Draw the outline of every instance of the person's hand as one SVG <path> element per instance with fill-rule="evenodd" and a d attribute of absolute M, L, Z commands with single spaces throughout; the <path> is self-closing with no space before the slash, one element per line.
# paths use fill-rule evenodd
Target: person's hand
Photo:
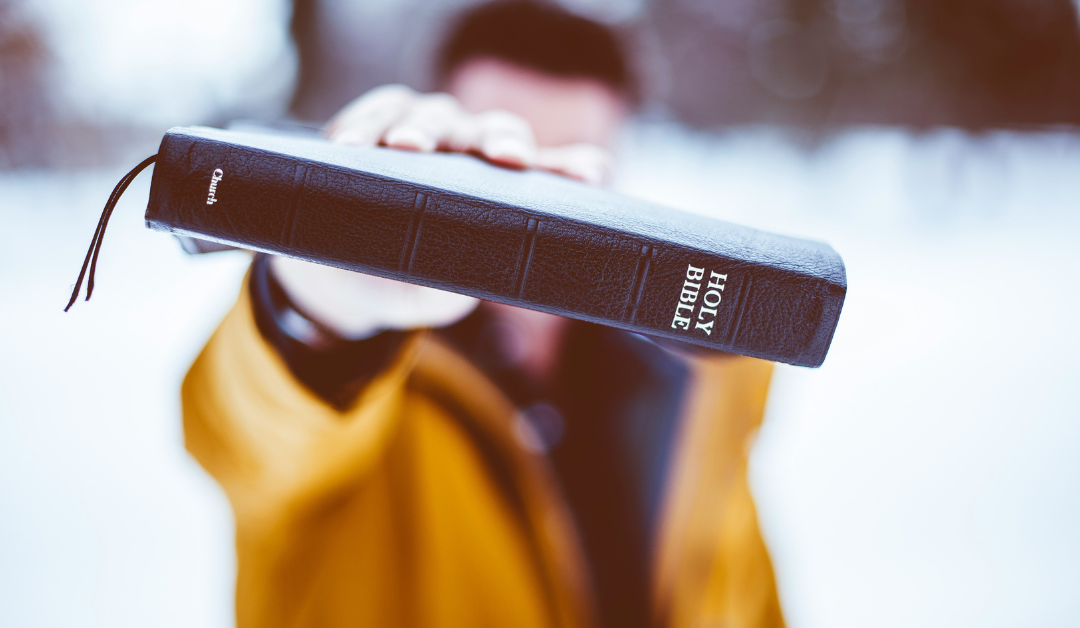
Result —
<path fill-rule="evenodd" d="M 574 144 L 554 147 L 537 146 L 531 127 L 525 119 L 506 111 L 492 110 L 476 114 L 467 113 L 453 96 L 442 93 L 420 94 L 403 85 L 386 85 L 372 90 L 353 101 L 332 118 L 325 131 L 332 142 L 356 146 L 382 146 L 423 152 L 440 151 L 473 153 L 499 165 L 514 168 L 536 168 L 546 170 L 597 185 L 605 184 L 610 179 L 612 159 L 608 150 L 589 144 Z"/>
<path fill-rule="evenodd" d="M 539 168 L 597 185 L 608 181 L 612 159 L 606 150 L 586 143 L 557 147 L 538 147 L 529 123 L 519 116 L 499 110 L 470 114 L 449 94 L 420 94 L 402 85 L 388 85 L 371 90 L 346 106 L 327 124 L 326 133 L 331 142 L 361 147 L 381 145 L 404 150 L 466 152 L 475 154 L 495 164 L 512 168 Z M 479 303 L 475 298 L 282 257 L 271 258 L 271 270 L 301 311 L 347 338 L 365 338 L 385 329 L 408 329 L 449 325 L 468 315 Z"/>

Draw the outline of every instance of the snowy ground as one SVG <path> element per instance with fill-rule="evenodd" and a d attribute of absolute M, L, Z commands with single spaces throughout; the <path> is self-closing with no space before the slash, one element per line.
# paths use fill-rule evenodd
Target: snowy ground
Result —
<path fill-rule="evenodd" d="M 852 626 L 1075 626 L 1080 620 L 1080 354 L 1080 135 L 995 133 L 973 136 L 946 129 L 915 136 L 899 130 L 864 129 L 847 132 L 809 150 L 768 131 L 733 132 L 718 138 L 665 142 L 658 134 L 635 145 L 634 172 L 627 173 L 637 192 L 765 228 L 827 240 L 846 258 L 850 290 L 830 354 L 821 370 L 780 367 L 754 461 L 754 487 L 778 568 L 783 599 L 793 627 Z"/>
<path fill-rule="evenodd" d="M 1080 240 L 1080 136 L 1061 133 L 968 135 L 947 130 L 918 135 L 891 129 L 856 129 L 811 146 L 773 130 L 749 129 L 706 137 L 659 125 L 638 129 L 627 142 L 620 187 L 629 192 L 771 230 L 827 240 L 846 258 L 850 291 L 829 358 L 820 370 L 779 367 L 753 470 L 754 485 L 790 623 L 795 628 L 887 626 L 1068 626 L 1080 618 L 1080 332 L 1077 328 Z M 121 201 L 106 239 L 94 300 L 61 313 L 103 202 L 123 170 L 0 174 L 0 456 L 0 626 L 230 626 L 234 552 L 230 513 L 221 493 L 182 449 L 177 396 L 182 374 L 234 298 L 246 261 L 238 252 L 188 259 L 168 236 L 143 230 L 141 216 L 150 180 L 144 174 Z"/>

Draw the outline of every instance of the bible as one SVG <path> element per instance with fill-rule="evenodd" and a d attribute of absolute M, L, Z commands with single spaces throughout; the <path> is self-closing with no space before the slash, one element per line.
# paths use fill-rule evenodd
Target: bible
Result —
<path fill-rule="evenodd" d="M 145 219 L 149 228 L 247 249 L 282 255 L 606 325 L 649 336 L 801 366 L 820 367 L 830 345 L 846 293 L 846 273 L 841 257 L 827 244 L 773 234 L 667 208 L 543 172 L 504 170 L 467 155 L 339 146 L 317 138 L 192 127 L 169 129 L 159 147 Z"/>

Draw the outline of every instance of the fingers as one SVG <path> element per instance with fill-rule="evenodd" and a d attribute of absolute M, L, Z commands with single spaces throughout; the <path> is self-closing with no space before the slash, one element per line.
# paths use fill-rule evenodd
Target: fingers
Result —
<path fill-rule="evenodd" d="M 366 147 L 382 144 L 399 149 L 427 152 L 438 150 L 475 153 L 498 165 L 521 169 L 535 167 L 597 185 L 605 184 L 610 180 L 613 160 L 609 152 L 597 146 L 585 144 L 538 148 L 531 126 L 524 118 L 503 110 L 493 110 L 474 115 L 468 114 L 453 96 L 439 93 L 422 95 L 403 85 L 387 85 L 372 90 L 350 103 L 330 121 L 325 132 L 336 143 Z"/>
<path fill-rule="evenodd" d="M 437 93 L 421 96 L 415 99 L 407 112 L 387 130 L 383 138 L 383 143 L 394 148 L 430 152 L 440 148 L 446 148 L 450 145 L 452 137 L 459 131 L 459 127 L 465 123 L 466 115 L 456 99 L 446 94 Z"/>
<path fill-rule="evenodd" d="M 356 146 L 375 146 L 380 142 L 387 131 L 397 122 L 407 114 L 418 97 L 416 92 L 404 85 L 386 85 L 371 90 L 353 101 L 340 111 L 327 125 L 326 133 L 330 140 L 337 143 Z"/>
<path fill-rule="evenodd" d="M 536 161 L 537 151 L 536 141 L 530 124 L 523 117 L 501 110 L 491 110 L 475 116 L 475 128 L 472 148 L 493 163 L 514 168 L 525 168 L 532 167 Z"/>
<path fill-rule="evenodd" d="M 419 94 L 403 85 L 388 85 L 371 90 L 345 107 L 327 126 L 327 134 L 333 142 L 357 146 L 372 146 L 383 144 L 394 148 L 427 152 L 450 146 L 452 138 L 461 135 L 461 126 L 469 126 L 467 116 L 454 98 L 446 94 Z"/>
<path fill-rule="evenodd" d="M 558 147 L 545 147 L 538 150 L 534 167 L 566 176 L 594 185 L 605 185 L 610 182 L 613 168 L 613 158 L 609 151 L 593 144 L 574 144 Z"/>

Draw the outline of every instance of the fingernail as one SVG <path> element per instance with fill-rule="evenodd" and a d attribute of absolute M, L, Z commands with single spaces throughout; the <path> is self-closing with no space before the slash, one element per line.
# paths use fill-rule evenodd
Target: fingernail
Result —
<path fill-rule="evenodd" d="M 436 147 L 434 138 L 429 134 L 415 127 L 395 127 L 386 133 L 385 140 L 386 145 L 394 148 L 427 152 L 433 151 Z"/>
<path fill-rule="evenodd" d="M 497 137 L 483 141 L 483 153 L 488 159 L 501 164 L 524 168 L 530 166 L 535 160 L 535 150 L 528 144 L 518 139 L 511 137 Z"/>

